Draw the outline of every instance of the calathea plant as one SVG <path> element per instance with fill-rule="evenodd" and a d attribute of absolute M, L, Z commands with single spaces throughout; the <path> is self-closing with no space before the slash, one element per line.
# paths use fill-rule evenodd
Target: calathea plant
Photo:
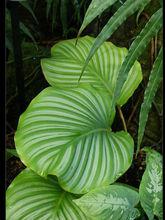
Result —
<path fill-rule="evenodd" d="M 124 131 L 113 132 L 111 128 L 115 115 L 115 106 L 112 106 L 112 97 L 120 67 L 127 53 L 126 48 L 119 48 L 109 42 L 105 42 L 95 54 L 89 63 L 81 80 L 78 85 L 79 76 L 90 47 L 95 39 L 87 36 L 79 39 L 76 47 L 75 45 L 76 39 L 62 41 L 51 48 L 51 58 L 46 58 L 41 61 L 43 72 L 47 80 L 51 86 L 45 89 L 36 97 L 32 101 L 25 112 L 21 115 L 15 137 L 16 150 L 20 158 L 27 168 L 18 175 L 8 188 L 7 193 L 7 220 L 38 219 L 63 219 L 70 220 L 93 219 L 136 219 L 140 214 L 136 207 L 139 202 L 139 197 L 138 190 L 126 185 L 114 183 L 131 166 L 134 150 L 134 141 L 128 132 Z M 136 61 L 129 73 L 120 95 L 116 104 L 120 106 L 124 105 L 142 80 L 142 76 L 140 64 Z M 155 193 L 154 201 L 159 196 Z M 151 205 L 151 211 L 156 207 Z M 147 187 L 144 183 L 142 190 Z M 92 206 L 95 200 L 97 204 Z M 153 211 L 154 214 L 158 213 Z"/>

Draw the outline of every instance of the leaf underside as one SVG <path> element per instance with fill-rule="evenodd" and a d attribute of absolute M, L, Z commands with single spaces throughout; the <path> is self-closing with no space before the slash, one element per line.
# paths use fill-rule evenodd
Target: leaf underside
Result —
<path fill-rule="evenodd" d="M 61 189 L 58 184 L 56 178 L 50 177 L 46 179 L 42 178 L 32 171 L 27 168 L 21 172 L 14 180 L 10 185 L 7 190 L 6 197 L 6 220 L 30 220 L 28 219 L 42 220 L 86 220 L 87 218 L 83 212 L 72 200 L 77 198 L 72 194 L 66 192 Z"/>
<path fill-rule="evenodd" d="M 132 138 L 128 133 L 123 131 L 115 133 L 111 131 L 111 126 L 115 114 L 115 110 L 109 108 L 111 101 L 108 93 L 102 91 L 98 92 L 96 89 L 89 87 L 62 90 L 49 87 L 40 93 L 31 103 L 25 112 L 20 118 L 15 138 L 16 148 L 21 159 L 24 164 L 42 176 L 47 176 L 48 174 L 57 175 L 60 185 L 66 190 L 78 194 L 85 193 L 98 186 L 111 184 L 128 169 L 131 164 L 133 155 L 134 145 Z"/>
<path fill-rule="evenodd" d="M 88 35 L 84 37 L 80 38 L 76 46 L 75 45 L 76 39 L 66 40 L 56 44 L 52 47 L 51 52 L 51 58 L 42 59 L 41 63 L 42 69 L 46 79 L 52 87 L 56 87 L 69 88 L 78 86 L 78 80 L 83 66 L 86 58 L 89 52 L 90 48 L 96 38 L 89 37 Z M 86 70 L 79 84 L 80 85 L 85 85 L 90 84 L 94 87 L 107 91 L 111 97 L 114 92 L 115 87 L 118 74 L 123 61 L 126 56 L 127 52 L 127 48 L 120 48 L 116 46 L 109 42 L 105 42 L 99 49 L 93 57 L 86 69 Z M 138 86 L 142 79 L 141 67 L 137 60 L 134 65 L 130 71 L 127 79 L 122 89 L 121 94 L 116 104 L 123 106 L 132 95 L 135 90 Z"/>
<path fill-rule="evenodd" d="M 146 213 L 149 219 L 149 220 L 153 220 L 154 219 L 154 215 L 158 217 L 160 219 L 159 220 L 163 219 L 163 177 L 162 168 L 163 170 L 162 163 L 163 163 L 162 159 L 162 155 L 154 150 L 152 150 L 148 147 L 147 158 L 147 165 L 140 184 L 139 191 L 141 205 Z"/>
<path fill-rule="evenodd" d="M 115 184 L 108 186 L 99 188 L 92 191 L 86 194 L 80 198 L 74 201 L 84 212 L 89 217 L 93 220 L 105 220 L 109 219 L 116 220 L 125 220 L 130 219 L 132 220 L 138 217 L 140 213 L 139 213 L 138 209 L 134 208 L 138 203 L 139 201 L 139 196 L 138 192 L 132 189 L 125 185 L 119 184 Z"/>

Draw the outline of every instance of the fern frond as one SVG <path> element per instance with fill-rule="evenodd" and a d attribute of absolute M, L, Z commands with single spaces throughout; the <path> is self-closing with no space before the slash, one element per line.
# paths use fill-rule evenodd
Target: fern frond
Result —
<path fill-rule="evenodd" d="M 138 141 L 137 146 L 136 155 L 138 154 L 144 133 L 145 128 L 148 116 L 149 111 L 155 95 L 159 85 L 162 79 L 163 67 L 163 49 L 161 48 L 157 57 L 154 63 L 153 68 L 150 75 L 149 80 L 144 96 L 144 100 L 141 106 L 139 121 L 138 136 Z"/>

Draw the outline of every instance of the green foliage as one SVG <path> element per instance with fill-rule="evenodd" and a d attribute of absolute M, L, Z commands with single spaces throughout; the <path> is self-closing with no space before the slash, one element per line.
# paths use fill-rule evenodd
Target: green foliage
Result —
<path fill-rule="evenodd" d="M 121 93 L 123 86 L 126 82 L 129 72 L 134 63 L 139 57 L 142 53 L 152 38 L 156 36 L 158 32 L 162 27 L 162 8 L 158 9 L 151 17 L 139 34 L 133 42 L 130 47 L 128 53 L 123 62 L 116 80 L 115 88 L 113 93 L 112 106 L 115 102 L 118 104 L 118 100 L 121 95 Z M 135 21 L 138 22 L 139 15 L 150 1 L 151 0 L 141 1 L 127 0 L 117 11 L 110 19 L 104 27 L 99 35 L 98 35 L 91 48 L 84 63 L 80 76 L 79 80 L 80 80 L 88 64 L 98 49 L 103 43 L 106 40 L 111 36 L 114 32 L 127 18 L 129 16 L 137 11 L 139 11 Z M 136 155 L 138 153 L 144 132 L 149 110 L 155 94 L 161 79 L 159 76 L 157 80 L 151 80 L 150 85 L 151 90 L 153 90 L 151 98 L 150 99 L 150 94 L 147 90 L 146 95 L 143 106 L 141 109 L 138 136 L 138 142 Z M 92 13 L 93 4 L 95 3 L 95 6 L 101 7 L 98 1 L 92 1 L 88 9 L 86 14 L 82 25 L 79 31 L 79 35 L 88 24 L 87 21 L 91 22 L 94 17 L 94 13 Z M 101 11 L 95 13 L 98 15 L 101 15 Z M 160 68 L 162 68 L 162 63 L 160 60 Z M 148 103 L 147 98 L 151 101 Z M 155 68 L 152 73 L 156 71 Z"/>
<path fill-rule="evenodd" d="M 80 71 L 88 52 L 89 44 L 95 39 L 87 37 L 83 37 L 78 43 L 77 47 L 75 47 L 75 39 L 61 42 L 52 48 L 51 52 L 52 58 L 42 60 L 42 65 L 46 77 L 52 86 L 45 89 L 33 99 L 26 111 L 20 117 L 15 137 L 16 149 L 21 160 L 30 169 L 25 169 L 11 184 L 7 190 L 6 204 L 7 210 L 7 220 L 36 219 L 100 219 L 105 219 L 110 218 L 113 220 L 119 219 L 124 220 L 137 218 L 140 213 L 136 207 L 139 201 L 138 191 L 130 187 L 120 184 L 108 185 L 115 182 L 119 177 L 125 173 L 132 163 L 134 143 L 132 138 L 128 133 L 123 131 L 113 132 L 111 128 L 115 115 L 115 107 L 112 103 L 112 96 L 108 89 L 115 88 L 115 84 L 107 84 L 108 86 L 99 85 L 99 80 L 92 84 L 88 79 L 92 77 L 91 71 L 96 72 L 95 77 L 99 74 L 104 77 L 109 74 L 112 74 L 111 78 L 116 82 L 119 69 L 126 53 L 125 49 L 116 47 L 110 43 L 103 44 L 89 64 L 89 72 L 91 75 L 85 74 L 82 78 L 86 77 L 83 84 L 78 86 L 77 82 Z M 136 77 L 141 79 L 141 71 L 140 66 L 137 62 L 134 67 L 138 74 Z M 132 87 L 132 76 L 127 80 L 131 80 L 124 89 L 130 90 L 130 83 Z M 88 193 L 81 197 L 70 193 L 81 194 Z M 125 102 L 130 97 L 126 95 Z M 109 67 L 113 69 L 110 73 Z M 122 98 L 120 102 L 124 102 Z M 67 85 L 67 80 L 70 81 Z"/>
<path fill-rule="evenodd" d="M 155 95 L 159 85 L 162 79 L 163 69 L 163 58 L 162 60 L 163 53 L 163 49 L 161 48 L 158 55 L 156 59 L 152 70 L 150 75 L 149 80 L 144 96 L 144 100 L 141 106 L 140 116 L 139 121 L 138 136 L 137 153 L 138 153 L 140 146 L 144 133 L 145 128 L 148 116 L 149 111 Z"/>
<path fill-rule="evenodd" d="M 19 0 L 19 3 L 30 13 L 37 24 L 38 24 L 38 21 L 35 15 L 33 10 L 30 5 L 28 1 L 23 1 Z"/>
<path fill-rule="evenodd" d="M 86 59 L 80 77 L 81 80 L 82 75 L 90 60 L 97 50 L 103 43 L 105 41 L 111 36 L 114 32 L 129 16 L 133 14 L 143 6 L 147 5 L 150 1 L 151 0 L 140 0 L 136 1 L 132 0 L 127 0 L 117 11 L 110 19 L 104 27 L 100 33 L 95 40 Z M 99 2 L 98 3 L 99 5 Z"/>
<path fill-rule="evenodd" d="M 13 50 L 12 35 L 11 18 L 9 10 L 6 7 L 5 10 L 5 20 L 6 28 L 5 33 L 6 31 L 5 41 L 5 45 L 8 50 L 12 53 L 13 53 Z M 32 33 L 32 32 L 28 26 L 24 23 L 20 21 L 20 29 L 22 32 L 23 37 L 27 36 L 28 37 L 31 39 L 37 49 L 38 49 L 38 47 L 35 39 Z M 20 2 L 22 1 L 18 2 L 23 5 L 28 11 L 29 9 L 36 21 L 37 22 L 36 18 L 34 14 L 34 13 L 31 8 L 27 2 Z"/>
<path fill-rule="evenodd" d="M 16 149 L 11 149 L 7 148 L 6 151 L 6 160 L 10 159 L 12 156 L 19 157 L 17 153 Z"/>
<path fill-rule="evenodd" d="M 69 193 L 62 190 L 59 185 L 55 177 L 49 177 L 45 179 L 39 176 L 32 171 L 27 168 L 21 172 L 14 180 L 8 188 L 6 195 L 6 208 L 7 210 L 6 215 L 6 219 L 9 220 L 36 219 L 34 220 L 41 219 L 48 219 L 53 220 L 57 219 L 78 220 L 85 220 L 87 219 L 85 215 L 81 210 L 72 200 L 78 198 L 74 195 Z"/>
<path fill-rule="evenodd" d="M 27 166 L 42 176 L 46 176 L 50 174 L 58 176 L 59 182 L 62 187 L 68 191 L 78 194 L 85 193 L 98 186 L 105 185 L 112 183 L 128 169 L 131 164 L 133 155 L 133 141 L 130 135 L 126 132 L 121 131 L 115 133 L 111 131 L 111 125 L 113 121 L 115 113 L 114 109 L 109 108 L 111 100 L 106 92 L 98 91 L 89 87 L 71 89 L 67 90 L 55 89 L 50 87 L 41 92 L 32 102 L 20 119 L 15 137 L 16 148 L 21 159 Z"/>
<path fill-rule="evenodd" d="M 60 42 L 53 46 L 51 50 L 51 58 L 43 59 L 41 62 L 42 67 L 45 77 L 51 86 L 56 87 L 56 86 L 64 88 L 77 87 L 78 83 L 79 76 L 87 55 L 89 53 L 89 49 L 95 40 L 94 38 L 87 36 L 80 38 L 76 46 L 75 45 L 76 38 L 69 40 Z M 99 49 L 93 57 L 88 66 L 85 73 L 82 78 L 79 84 L 83 85 L 90 84 L 95 88 L 107 91 L 112 98 L 114 91 L 119 70 L 125 57 L 127 53 L 127 49 L 117 47 L 109 42 L 105 42 Z M 122 91 L 117 103 L 121 106 L 126 103 L 129 98 L 133 93 L 138 86 L 142 79 L 141 68 L 138 62 L 135 63 L 129 74 L 125 83 L 122 89 Z"/>
<path fill-rule="evenodd" d="M 111 219 L 117 220 L 122 219 L 122 220 L 133 219 L 137 218 L 140 214 L 137 208 L 133 208 L 138 204 L 139 200 L 139 195 L 137 191 L 133 189 L 126 185 L 118 184 L 114 184 L 109 186 L 104 187 L 100 187 L 86 194 L 79 199 L 73 201 L 86 213 L 86 215 L 91 218 L 89 219 L 96 220 L 100 219 L 104 220 Z"/>
<path fill-rule="evenodd" d="M 162 220 L 162 156 L 155 151 L 148 148 L 144 149 L 147 153 L 147 166 L 142 179 L 139 190 L 125 184 L 114 183 L 131 166 L 134 150 L 134 141 L 128 132 L 121 131 L 113 132 L 111 127 L 115 117 L 115 105 L 124 105 L 138 86 L 142 79 L 141 67 L 137 59 L 150 41 L 162 27 L 162 9 L 158 10 L 152 17 L 132 44 L 129 50 L 117 47 L 109 42 L 103 43 L 128 17 L 136 11 L 141 12 L 151 0 L 126 0 L 108 22 L 96 39 L 86 36 L 79 39 L 75 47 L 76 39 L 62 41 L 53 46 L 51 50 L 51 57 L 42 59 L 41 64 L 45 77 L 51 86 L 45 89 L 33 99 L 27 109 L 20 117 L 15 137 L 15 141 L 17 152 L 13 149 L 7 150 L 7 155 L 12 154 L 19 157 L 28 168 L 19 174 L 7 189 L 6 205 L 7 211 L 7 220 L 38 219 L 55 219 L 78 220 L 89 219 L 104 220 L 108 219 L 117 220 L 136 219 L 142 216 L 137 208 L 140 203 L 150 220 L 154 219 L 154 215 Z M 150 107 L 162 76 L 162 49 L 161 49 L 152 69 L 141 109 L 138 136 L 138 147 L 141 143 Z M 46 18 L 52 16 L 52 27 L 56 25 L 57 11 L 60 16 L 64 36 L 67 37 L 68 29 L 68 5 L 72 2 L 78 22 L 81 20 L 81 11 L 87 1 L 47 0 Z M 115 0 L 102 2 L 97 0 L 93 0 L 87 10 L 79 35 L 89 23 L 106 9 L 115 4 Z M 33 37 L 27 27 L 21 23 L 22 30 L 34 41 Z M 25 3 L 25 6 L 32 15 L 31 10 Z M 84 70 L 84 76 L 80 76 Z M 7 43 L 9 48 L 10 39 Z M 35 0 L 34 9 L 37 2 Z M 84 195 L 74 195 L 87 193 Z"/>
<path fill-rule="evenodd" d="M 158 217 L 160 220 L 163 219 L 163 177 L 162 168 L 163 170 L 162 163 L 162 155 L 155 151 L 156 150 L 151 150 L 150 148 L 146 148 L 147 154 L 147 158 L 146 162 L 147 164 L 146 169 L 143 175 L 139 190 L 140 200 L 141 205 L 145 211 L 149 219 L 149 220 L 153 220 L 154 219 L 154 215 Z"/>
<path fill-rule="evenodd" d="M 79 31 L 78 36 L 79 36 L 89 23 L 95 18 L 99 15 L 101 15 L 102 12 L 109 7 L 114 4 L 117 0 L 92 0 L 91 4 L 89 5 L 88 10 L 87 10 L 82 24 Z"/>
<path fill-rule="evenodd" d="M 119 72 L 115 90 L 114 93 L 114 99 L 118 100 L 116 99 L 119 97 L 122 87 L 124 84 L 130 69 L 136 60 L 141 54 L 144 50 L 153 37 L 155 36 L 162 26 L 162 9 L 160 9 L 156 12 L 155 12 L 140 33 L 133 42 L 129 49 L 128 53 L 123 63 Z"/>

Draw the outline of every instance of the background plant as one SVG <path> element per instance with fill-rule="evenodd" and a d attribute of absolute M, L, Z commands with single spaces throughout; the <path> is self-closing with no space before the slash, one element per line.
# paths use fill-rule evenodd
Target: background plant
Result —
<path fill-rule="evenodd" d="M 27 173 L 23 173 L 22 176 L 19 181 L 19 175 L 17 179 L 19 183 L 15 186 L 14 181 L 11 188 L 8 199 L 9 203 L 8 203 L 12 214 L 13 211 L 17 217 L 25 214 L 29 216 L 32 216 L 32 218 L 38 214 L 34 211 L 38 209 L 37 207 L 42 207 L 42 205 L 38 200 L 37 198 L 43 198 L 43 193 L 42 195 L 43 189 L 43 185 L 44 179 L 36 177 L 38 176 L 34 172 L 33 173 L 33 175 L 30 170 L 27 170 Z M 49 206 L 48 206 L 44 204 L 45 210 L 41 209 L 41 213 L 38 213 L 39 216 L 43 215 L 43 213 L 52 218 L 63 215 L 62 216 L 65 218 L 69 219 L 69 218 L 73 219 L 77 218 L 76 216 L 78 215 L 78 219 L 90 218 L 89 217 L 85 217 L 86 214 L 80 214 L 80 215 L 77 213 L 84 213 L 83 209 L 80 203 L 81 210 L 77 207 L 72 204 L 71 200 L 76 198 L 73 195 L 69 196 L 70 195 L 66 193 L 57 185 L 56 184 L 56 179 L 52 180 L 48 177 L 47 182 L 49 186 L 50 184 L 53 188 L 57 188 L 55 192 L 49 190 L 50 194 L 50 200 Z M 19 184 L 21 181 L 21 185 L 24 181 L 22 178 L 24 175 L 28 178 L 32 177 L 30 183 L 31 184 L 35 178 L 39 178 L 37 180 L 37 185 L 41 185 L 42 190 L 41 191 L 37 193 L 35 186 L 35 180 L 34 183 L 34 192 L 36 192 L 35 196 L 36 200 L 34 201 L 38 201 L 38 203 L 35 202 L 35 204 L 31 205 L 31 200 L 34 200 L 34 193 L 33 194 L 27 190 L 26 193 L 27 196 L 23 195 L 27 198 L 24 201 L 25 206 L 27 206 L 26 211 L 22 208 L 20 209 L 19 207 L 19 211 L 18 213 L 14 206 L 11 210 L 11 206 L 13 203 L 13 198 L 15 203 L 19 206 L 24 203 L 19 203 L 19 201 L 23 201 L 21 196 L 19 198 L 17 197 L 11 197 L 11 195 L 14 195 L 12 190 L 15 190 L 14 191 L 18 189 L 18 193 L 19 191 Z M 49 79 L 49 82 L 53 83 L 53 82 L 57 84 L 57 79 L 52 78 L 50 69 L 48 67 L 52 67 L 53 61 L 56 61 L 57 66 L 53 66 L 53 72 L 54 70 L 53 76 L 55 76 L 54 73 L 58 73 L 58 77 L 63 72 L 59 72 L 60 68 L 63 67 L 62 62 L 60 64 L 60 60 L 56 60 L 55 57 L 57 57 L 56 53 L 53 53 L 49 63 L 49 59 L 44 60 L 44 62 L 42 62 L 43 67 L 45 76 Z M 161 199 L 158 194 L 158 198 L 154 193 L 154 198 L 150 198 L 149 202 L 150 210 L 146 210 L 144 207 L 146 213 L 153 213 L 157 216 L 157 212 L 161 213 L 161 202 L 158 202 L 155 206 L 155 202 L 159 200 L 161 201 Z M 129 205 L 127 208 L 135 209 L 137 208 L 140 210 L 141 214 L 140 219 L 145 218 L 144 214 L 144 210 L 142 208 L 139 204 L 134 204 L 134 202 L 129 202 Z M 83 64 L 79 64 L 76 68 L 80 65 L 80 66 L 77 71 L 76 82 L 77 82 L 82 69 Z M 47 184 L 44 192 L 46 200 L 42 200 L 44 201 L 49 201 L 47 200 L 49 196 L 46 192 L 48 192 Z M 53 204 L 56 203 L 60 205 L 56 207 L 56 210 L 50 211 L 52 203 Z M 111 194 L 107 193 L 107 198 L 111 198 L 113 194 L 113 190 L 112 192 L 110 187 Z M 56 200 L 52 200 L 51 204 L 51 195 L 57 195 Z M 118 209 L 117 210 L 113 215 L 118 215 L 118 214 L 123 211 Z M 157 177 L 161 176 L 161 173 L 159 176 L 159 169 L 156 168 L 155 173 L 158 173 Z M 160 59 L 159 58 L 156 65 L 161 67 L 160 63 L 161 63 Z M 138 217 L 139 213 L 135 212 L 134 218 Z M 147 186 L 148 182 L 148 180 L 146 181 L 142 181 L 146 183 L 146 188 L 150 187 L 151 186 Z M 149 214 L 149 218 L 153 219 L 153 215 Z M 80 84 L 82 84 L 84 75 L 80 81 Z M 136 190 L 134 188 L 132 193 L 137 195 L 134 191 L 138 191 Z M 130 166 L 133 166 L 137 162 L 134 160 L 133 164 Z M 161 179 L 159 184 L 159 180 L 156 184 L 161 185 Z M 122 182 L 123 182 L 122 177 L 118 180 Z M 60 85 L 60 79 L 58 82 L 58 88 Z M 156 209 L 156 210 L 160 210 L 156 212 L 154 207 L 158 207 Z M 119 123 L 118 125 L 117 129 L 120 129 Z M 145 198 L 142 203 L 146 203 Z M 114 8 L 116 11 L 115 7 L 119 8 L 118 7 L 116 3 L 116 5 Z M 52 186 L 49 181 L 53 182 Z M 29 181 L 28 183 L 27 181 L 27 188 L 28 188 Z M 123 106 L 129 106 L 129 102 L 128 104 Z M 152 177 L 152 178 L 156 179 L 156 176 Z M 128 186 L 128 190 L 132 187 Z M 84 205 L 88 205 L 85 201 Z M 110 213 L 113 213 L 111 212 L 107 212 L 107 215 Z M 161 219 L 161 215 L 158 215 L 160 219 Z M 65 210 L 70 210 L 69 213 Z M 149 182 L 154 182 L 151 180 L 149 180 Z M 160 186 L 160 187 L 160 193 L 162 189 Z M 142 196 L 144 194 L 145 194 L 143 190 Z M 49 211 L 47 213 L 47 209 L 48 207 Z M 103 212 L 102 214 L 104 215 L 106 212 Z M 98 217 L 96 213 L 96 215 L 96 220 Z M 103 211 L 101 210 L 100 210 L 100 214 Z M 89 69 L 86 74 L 89 75 L 88 74 Z M 25 183 L 27 180 L 25 177 Z M 115 198 L 119 200 L 119 197 Z M 38 89 L 42 90 L 41 87 Z M 28 97 L 28 98 L 30 102 L 30 98 Z M 131 178 L 129 180 L 131 183 Z M 103 206 L 103 207 L 105 211 L 105 207 Z M 71 65 L 73 65 L 73 60 L 72 63 Z M 43 65 L 45 62 L 46 65 Z M 68 81 L 65 78 L 66 82 Z M 83 59 L 84 63 L 85 59 Z M 87 76 L 87 78 L 85 79 L 89 79 Z M 140 160 L 140 156 L 139 154 L 139 158 Z M 123 179 L 124 181 L 125 183 L 125 179 Z M 148 199 L 149 195 L 147 195 Z M 127 199 L 129 200 L 129 196 Z M 31 43 L 29 46 L 32 45 Z M 99 20 L 101 20 L 100 17 Z M 150 173 L 149 176 L 151 176 Z M 119 195 L 122 196 L 122 194 Z M 72 213 L 72 215 L 69 214 Z M 124 0 L 122 3 L 123 4 Z M 53 43 L 53 38 L 52 41 Z M 152 95 L 152 90 L 151 93 Z M 148 193 L 147 189 L 146 190 Z M 115 195 L 115 190 L 114 193 Z"/>

